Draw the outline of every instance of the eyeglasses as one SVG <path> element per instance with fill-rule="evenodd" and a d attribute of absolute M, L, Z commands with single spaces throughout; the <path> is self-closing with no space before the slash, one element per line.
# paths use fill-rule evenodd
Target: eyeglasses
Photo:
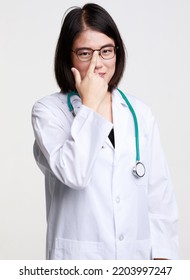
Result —
<path fill-rule="evenodd" d="M 98 49 L 94 49 L 94 50 L 90 48 L 79 48 L 75 50 L 72 50 L 77 56 L 80 61 L 85 62 L 90 61 L 92 58 L 94 51 L 98 51 L 100 56 L 104 59 L 107 60 L 111 59 L 115 56 L 116 48 L 117 47 L 110 45 L 106 45 L 108 46 L 103 46 L 102 48 Z"/>

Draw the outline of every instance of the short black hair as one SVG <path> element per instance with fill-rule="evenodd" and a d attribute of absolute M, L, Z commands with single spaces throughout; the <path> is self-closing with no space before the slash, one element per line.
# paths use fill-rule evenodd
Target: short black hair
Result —
<path fill-rule="evenodd" d="M 82 8 L 78 7 L 72 7 L 68 12 L 65 17 L 62 26 L 58 40 L 55 53 L 55 59 L 54 64 L 55 76 L 62 93 L 66 93 L 70 91 L 76 91 L 75 85 L 75 81 L 73 75 L 71 71 L 72 64 L 71 57 L 71 49 L 73 45 L 74 41 L 85 28 L 88 27 L 93 30 L 100 32 L 106 35 L 114 40 L 116 48 L 116 65 L 115 72 L 108 85 L 108 90 L 111 91 L 117 86 L 123 74 L 125 66 L 125 49 L 124 44 L 121 37 L 118 29 L 114 21 L 110 15 L 105 9 L 98 5 L 93 3 L 87 3 Z"/>

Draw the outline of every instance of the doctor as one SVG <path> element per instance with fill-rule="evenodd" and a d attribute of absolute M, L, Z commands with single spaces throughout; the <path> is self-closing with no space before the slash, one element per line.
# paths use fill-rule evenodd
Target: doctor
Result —
<path fill-rule="evenodd" d="M 161 147 L 158 128 L 150 109 L 142 102 L 131 95 L 125 94 L 134 110 L 138 121 L 140 157 L 145 168 L 139 176 L 134 176 L 133 168 L 135 163 L 136 152 L 134 120 L 128 105 L 118 90 L 117 86 L 123 74 L 125 63 L 125 52 L 123 43 L 116 25 L 110 15 L 101 7 L 95 4 L 87 4 L 80 8 L 73 8 L 67 14 L 64 20 L 57 45 L 55 57 L 55 74 L 61 92 L 47 96 L 36 102 L 32 111 L 32 122 L 35 136 L 34 153 L 38 165 L 45 176 L 47 215 L 47 236 L 46 259 L 53 259 L 148 259 L 178 259 L 177 230 L 177 208 L 167 164 Z"/>

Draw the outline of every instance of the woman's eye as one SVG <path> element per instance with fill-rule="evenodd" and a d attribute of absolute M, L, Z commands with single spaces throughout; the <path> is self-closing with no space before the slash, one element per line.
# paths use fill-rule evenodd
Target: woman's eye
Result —
<path fill-rule="evenodd" d="M 104 55 L 108 55 L 113 52 L 113 48 L 104 48 L 106 49 L 102 49 L 102 54 Z"/>
<path fill-rule="evenodd" d="M 110 49 L 103 49 L 104 54 L 105 53 L 110 52 Z"/>
<path fill-rule="evenodd" d="M 83 51 L 78 51 L 78 55 L 82 57 L 87 57 L 91 55 L 91 53 L 89 51 L 85 50 Z"/>

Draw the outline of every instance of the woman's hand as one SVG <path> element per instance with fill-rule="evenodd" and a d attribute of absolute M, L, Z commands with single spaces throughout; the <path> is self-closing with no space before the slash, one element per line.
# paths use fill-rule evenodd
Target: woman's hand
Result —
<path fill-rule="evenodd" d="M 100 104 L 104 98 L 106 94 L 108 89 L 108 85 L 103 78 L 98 75 L 95 71 L 97 60 L 98 55 L 99 55 L 97 51 L 96 50 L 93 54 L 88 70 L 85 77 L 82 80 L 80 73 L 76 68 L 72 68 L 71 70 L 74 76 L 76 88 L 81 98 L 83 104 L 89 107 L 95 111 L 97 111 Z"/>

